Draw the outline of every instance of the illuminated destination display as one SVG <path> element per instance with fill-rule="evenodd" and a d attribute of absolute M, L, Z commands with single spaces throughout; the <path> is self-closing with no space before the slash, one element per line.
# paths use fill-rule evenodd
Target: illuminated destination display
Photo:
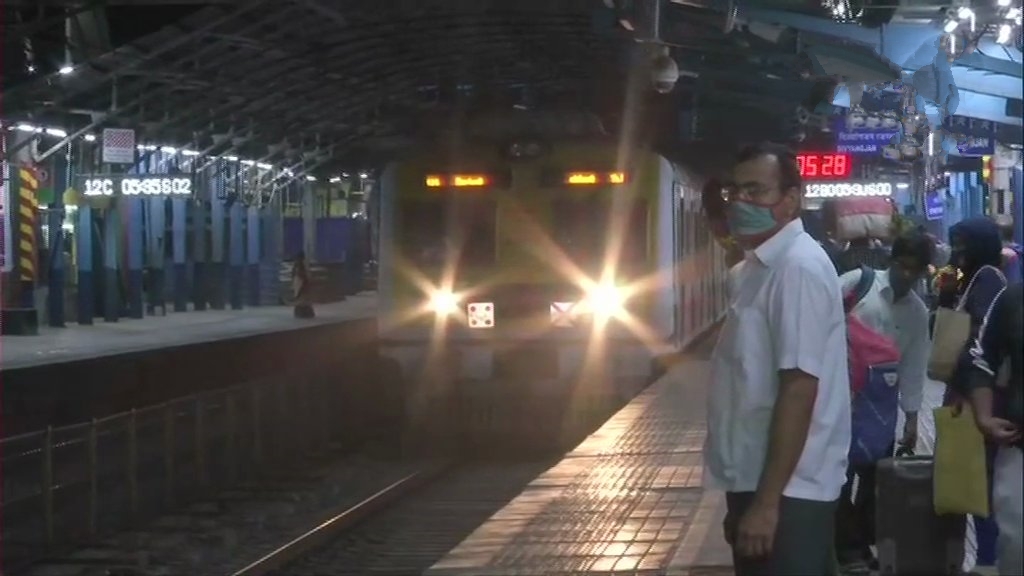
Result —
<path fill-rule="evenodd" d="M 81 192 L 88 197 L 130 196 L 189 196 L 193 194 L 193 183 L 191 178 L 187 176 L 155 175 L 93 175 L 81 177 Z"/>
<path fill-rule="evenodd" d="M 842 153 L 799 153 L 797 157 L 801 177 L 807 179 L 845 179 L 852 173 L 852 155 Z"/>
<path fill-rule="evenodd" d="M 805 184 L 804 197 L 809 199 L 818 198 L 873 197 L 892 197 L 894 189 L 893 183 L 885 182 L 857 181 L 848 181 L 844 182 L 814 182 Z"/>

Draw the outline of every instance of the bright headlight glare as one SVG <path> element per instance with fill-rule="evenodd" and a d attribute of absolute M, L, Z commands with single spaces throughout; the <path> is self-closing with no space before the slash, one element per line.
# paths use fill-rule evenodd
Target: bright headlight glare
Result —
<path fill-rule="evenodd" d="M 587 298 L 588 307 L 592 313 L 610 315 L 614 315 L 620 312 L 625 304 L 626 296 L 623 290 L 613 285 L 605 284 L 600 284 L 593 287 L 588 291 Z"/>
<path fill-rule="evenodd" d="M 440 290 L 431 295 L 430 300 L 430 307 L 437 315 L 448 315 L 457 312 L 459 307 L 458 297 L 453 292 Z"/>

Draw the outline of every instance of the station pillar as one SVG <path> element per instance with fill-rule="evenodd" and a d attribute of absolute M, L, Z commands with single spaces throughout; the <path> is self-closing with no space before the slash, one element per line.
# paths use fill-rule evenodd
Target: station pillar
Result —
<path fill-rule="evenodd" d="M 77 260 L 78 282 L 77 305 L 77 322 L 81 325 L 92 325 L 95 312 L 95 306 L 93 254 L 94 241 L 93 236 L 93 209 L 88 203 L 80 200 L 77 210 L 76 232 L 75 236 Z"/>
<path fill-rule="evenodd" d="M 205 201 L 196 201 L 192 207 L 193 259 L 193 283 L 192 287 L 193 307 L 195 311 L 204 311 L 207 307 L 209 290 L 207 233 L 208 225 L 209 203 Z"/>
<path fill-rule="evenodd" d="M 246 206 L 236 201 L 229 209 L 229 229 L 228 290 L 230 305 L 233 310 L 240 310 L 243 306 L 245 248 L 246 244 L 244 227 L 246 221 L 244 217 Z"/>
<path fill-rule="evenodd" d="M 173 308 L 175 312 L 187 312 L 188 293 L 186 260 L 186 250 L 187 218 L 188 200 L 181 198 L 171 198 L 172 220 L 171 224 L 172 242 L 173 290 Z"/>
<path fill-rule="evenodd" d="M 251 306 L 258 306 L 260 302 L 260 266 L 261 256 L 260 249 L 262 228 L 259 207 L 249 206 L 246 212 L 247 225 L 246 230 L 247 236 L 245 276 L 246 294 L 247 303 Z"/>
<path fill-rule="evenodd" d="M 209 265 L 207 269 L 210 304 L 213 309 L 222 311 L 225 307 L 225 257 L 225 224 L 226 224 L 224 199 L 218 195 L 211 199 L 210 210 L 211 248 Z M 222 181 L 217 184 L 223 188 Z M 223 175 L 218 175 L 219 179 L 223 179 Z"/>

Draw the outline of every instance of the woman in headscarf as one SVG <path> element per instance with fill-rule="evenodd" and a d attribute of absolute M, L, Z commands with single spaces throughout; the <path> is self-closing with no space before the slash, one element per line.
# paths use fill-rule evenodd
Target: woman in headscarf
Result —
<path fill-rule="evenodd" d="M 949 239 L 951 250 L 949 264 L 956 268 L 956 277 L 947 272 L 939 286 L 939 306 L 956 307 L 970 315 L 971 327 L 968 343 L 961 354 L 959 364 L 947 386 L 943 404 L 961 406 L 968 395 L 966 382 L 972 361 L 970 349 L 993 302 L 1006 285 L 1006 278 L 1000 269 L 1002 262 L 1002 242 L 999 227 L 990 217 L 973 217 L 961 221 L 950 228 Z M 995 546 L 998 530 L 994 520 L 974 518 L 977 543 L 977 565 L 990 566 L 995 564 Z M 986 444 L 987 462 L 991 479 L 996 446 Z M 1001 391 L 997 389 L 994 394 L 999 395 Z"/>

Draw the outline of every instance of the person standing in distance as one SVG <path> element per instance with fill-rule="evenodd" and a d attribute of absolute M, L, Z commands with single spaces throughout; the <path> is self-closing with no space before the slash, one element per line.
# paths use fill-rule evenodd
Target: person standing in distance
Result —
<path fill-rule="evenodd" d="M 745 148 L 739 154 L 726 192 L 728 229 L 747 252 L 720 336 L 712 355 L 712 378 L 708 404 L 708 431 L 704 449 L 706 486 L 726 492 L 727 513 L 724 525 L 725 538 L 732 548 L 736 576 L 833 574 L 834 570 L 834 513 L 845 480 L 851 432 L 851 416 L 845 319 L 839 279 L 826 252 L 804 229 L 800 218 L 802 182 L 794 153 L 784 146 L 767 144 Z"/>

